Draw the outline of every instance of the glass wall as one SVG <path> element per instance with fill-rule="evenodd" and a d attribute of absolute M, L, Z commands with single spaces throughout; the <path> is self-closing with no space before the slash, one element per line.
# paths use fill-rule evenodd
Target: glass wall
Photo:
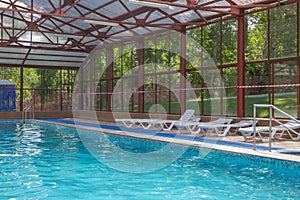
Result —
<path fill-rule="evenodd" d="M 145 37 L 144 40 L 137 40 L 103 47 L 95 56 L 94 67 L 95 74 L 105 68 L 106 72 L 94 79 L 96 86 L 96 110 L 105 110 L 139 112 L 162 112 L 179 114 L 182 108 L 196 108 L 197 114 L 206 115 L 221 115 L 236 116 L 242 108 L 237 106 L 240 101 L 244 104 L 244 116 L 253 117 L 253 104 L 266 103 L 273 104 L 294 116 L 299 117 L 300 113 L 296 112 L 300 100 L 297 100 L 297 91 L 300 92 L 298 74 L 300 70 L 299 61 L 299 7 L 297 2 L 291 4 L 270 8 L 246 10 L 243 20 L 245 27 L 240 27 L 236 17 L 220 18 L 210 24 L 195 28 L 187 27 L 186 34 L 179 32 L 171 31 L 158 35 Z M 239 46 L 243 44 L 237 42 L 244 37 L 244 55 Z M 263 110 L 258 112 L 259 117 L 265 117 L 267 112 Z M 245 98 L 239 99 L 241 90 Z M 243 37 L 241 35 L 241 28 L 245 28 Z M 112 100 L 108 97 L 112 93 Z M 109 108 L 110 100 L 113 104 Z M 109 47 L 112 51 L 106 52 Z M 106 62 L 111 58 L 111 63 Z M 112 67 L 110 75 L 110 63 Z M 239 74 L 240 70 L 244 74 Z"/>
<path fill-rule="evenodd" d="M 21 84 L 21 68 L 17 67 L 0 67 L 1 72 L 0 75 L 0 80 L 8 80 L 16 84 L 17 89 L 16 94 L 16 99 L 17 111 L 21 110 L 20 106 L 21 100 L 23 103 L 23 108 L 30 107 L 36 111 L 68 111 L 72 110 L 72 93 L 77 70 L 63 69 L 56 69 L 34 68 L 23 68 L 23 90 Z M 21 90 L 23 91 L 23 100 L 22 101 Z"/>
<path fill-rule="evenodd" d="M 299 117 L 300 113 L 297 113 L 297 96 L 296 92 L 299 87 L 299 79 L 297 79 L 297 73 L 300 67 L 295 60 L 299 59 L 299 52 L 296 51 L 299 49 L 299 30 L 299 12 L 297 3 L 273 8 L 263 11 L 252 13 L 246 16 L 246 51 L 245 56 L 246 62 L 245 85 L 245 115 L 250 117 L 253 116 L 253 104 L 265 103 L 272 104 L 295 117 Z M 266 117 L 268 113 L 267 109 L 260 109 L 257 114 L 261 117 Z"/>

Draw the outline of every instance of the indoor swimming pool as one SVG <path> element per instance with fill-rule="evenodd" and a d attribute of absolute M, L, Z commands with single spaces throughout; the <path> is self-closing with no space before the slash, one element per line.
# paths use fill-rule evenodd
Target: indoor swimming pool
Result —
<path fill-rule="evenodd" d="M 121 199 L 211 199 L 300 199 L 300 164 L 290 162 L 213 150 L 205 156 L 200 153 L 207 150 L 194 147 L 188 147 L 180 158 L 166 166 L 147 173 L 131 173 L 114 169 L 98 160 L 88 151 L 74 128 L 58 125 L 53 125 L 38 123 L 41 130 L 36 133 L 16 130 L 17 121 L 1 120 L 0 125 L 0 163 L 1 167 L 0 184 L 0 199 L 112 199 L 116 200 Z M 84 134 L 94 146 L 102 146 L 98 150 L 102 157 L 109 157 L 111 151 L 117 147 L 134 154 L 149 153 L 165 147 L 168 143 L 158 141 L 115 135 L 85 130 Z M 163 157 L 152 157 L 157 163 L 162 162 Z"/>

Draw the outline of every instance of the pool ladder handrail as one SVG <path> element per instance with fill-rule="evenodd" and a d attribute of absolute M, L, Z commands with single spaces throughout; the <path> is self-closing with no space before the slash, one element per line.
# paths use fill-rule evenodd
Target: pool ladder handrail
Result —
<path fill-rule="evenodd" d="M 29 113 L 29 119 L 33 120 L 34 118 L 34 110 L 33 110 L 29 107 L 25 107 L 22 113 L 22 118 L 23 124 L 27 124 L 26 123 L 28 119 L 28 111 Z"/>
<path fill-rule="evenodd" d="M 268 141 L 269 143 L 268 147 L 269 152 L 271 152 L 272 146 L 272 133 L 271 135 L 272 129 L 272 122 L 274 121 L 279 124 L 284 126 L 290 131 L 298 134 L 297 132 L 289 127 L 287 127 L 281 122 L 278 119 L 274 118 L 273 119 L 274 113 L 274 111 L 276 111 L 280 113 L 290 119 L 296 122 L 300 123 L 300 121 L 287 113 L 283 111 L 275 106 L 271 104 L 254 104 L 253 117 L 254 124 L 253 127 L 253 150 L 256 150 L 256 139 L 255 141 L 256 135 L 256 126 L 257 122 L 256 117 L 256 108 L 269 108 L 269 137 Z"/>

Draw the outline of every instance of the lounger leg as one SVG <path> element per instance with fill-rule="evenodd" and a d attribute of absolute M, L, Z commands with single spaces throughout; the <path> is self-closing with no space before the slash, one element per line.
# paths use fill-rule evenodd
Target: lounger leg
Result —
<path fill-rule="evenodd" d="M 224 136 L 222 137 L 226 136 L 229 131 L 231 127 L 229 126 L 228 126 L 222 131 L 218 132 L 218 136 Z"/>
<path fill-rule="evenodd" d="M 201 128 L 199 127 L 194 127 L 196 126 L 190 127 L 192 126 L 187 126 L 187 128 L 191 134 L 199 134 L 201 132 Z"/>
<path fill-rule="evenodd" d="M 171 122 L 171 123 L 168 127 L 167 123 L 163 123 L 163 125 L 162 126 L 164 131 L 170 131 L 173 127 L 175 123 L 173 122 Z"/>
<path fill-rule="evenodd" d="M 125 126 L 129 128 L 134 126 L 134 123 L 131 121 L 126 121 L 128 122 L 124 121 L 123 122 L 123 123 Z"/>
<path fill-rule="evenodd" d="M 140 125 L 143 127 L 141 128 L 148 129 L 151 127 L 151 123 L 147 123 L 145 124 L 141 122 L 140 121 Z"/>
<path fill-rule="evenodd" d="M 238 128 L 237 128 L 233 127 L 235 128 L 231 128 L 235 130 L 232 131 L 228 130 L 228 134 L 231 135 L 236 135 L 238 131 Z M 230 128 L 229 127 L 229 129 L 230 129 Z"/>

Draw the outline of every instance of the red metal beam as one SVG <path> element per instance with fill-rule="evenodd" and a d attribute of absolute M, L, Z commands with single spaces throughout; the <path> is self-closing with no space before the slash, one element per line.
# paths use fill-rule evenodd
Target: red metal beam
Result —
<path fill-rule="evenodd" d="M 245 35 L 245 20 L 244 16 L 239 16 L 237 20 L 238 20 L 238 33 L 237 50 L 238 48 L 237 55 L 237 62 L 238 60 L 237 67 L 237 85 L 240 86 L 244 86 L 245 80 L 245 49 L 244 45 Z M 238 86 L 237 91 L 237 116 L 240 117 L 244 117 L 245 114 L 244 89 Z M 242 10 L 240 10 L 240 14 L 244 14 Z"/>
<path fill-rule="evenodd" d="M 300 15 L 299 11 L 300 7 L 298 2 L 297 7 L 297 25 L 297 40 L 296 38 L 297 44 L 297 57 L 298 57 L 297 61 L 296 80 L 299 85 L 300 81 L 300 57 L 299 59 L 300 53 L 299 55 L 300 47 L 300 34 L 299 36 L 300 28 L 300 18 L 299 20 Z M 298 87 L 296 89 L 297 94 L 296 96 L 297 100 L 296 104 L 297 102 L 297 118 L 300 118 L 300 87 Z"/>
<path fill-rule="evenodd" d="M 106 98 L 107 104 L 107 111 L 112 111 L 112 101 L 113 83 L 113 69 L 114 53 L 113 48 L 109 48 L 108 50 L 107 48 L 107 57 L 106 55 L 107 60 L 106 61 L 108 73 L 107 74 L 108 79 L 107 82 L 107 100 Z"/>
<path fill-rule="evenodd" d="M 184 30 L 182 30 L 181 35 L 180 54 L 180 113 L 182 114 L 185 112 L 186 108 L 186 71 L 186 31 Z"/>
<path fill-rule="evenodd" d="M 23 111 L 23 107 L 24 93 L 24 70 L 22 65 L 20 68 L 20 94 L 19 105 L 20 109 L 19 107 L 20 110 L 18 111 L 22 112 Z"/>
<path fill-rule="evenodd" d="M 142 39 L 138 44 L 139 46 L 137 54 L 138 52 L 138 111 L 139 113 L 143 113 L 144 111 L 144 92 L 143 94 L 144 88 L 144 42 Z"/>
<path fill-rule="evenodd" d="M 90 61 L 90 69 L 88 85 L 89 85 L 89 110 L 94 111 L 96 110 L 95 99 L 96 95 L 95 94 L 95 82 L 96 84 L 95 75 L 95 54 L 91 54 Z"/>

